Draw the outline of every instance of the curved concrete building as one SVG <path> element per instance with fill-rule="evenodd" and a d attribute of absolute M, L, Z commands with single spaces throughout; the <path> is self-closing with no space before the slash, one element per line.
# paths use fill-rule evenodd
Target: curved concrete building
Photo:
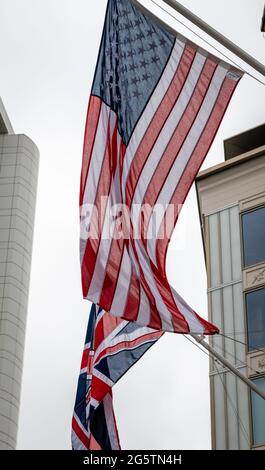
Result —
<path fill-rule="evenodd" d="M 38 173 L 39 152 L 35 144 L 26 135 L 15 135 L 0 98 L 0 450 L 11 450 L 16 448 L 19 409 L 25 336 L 32 249 L 35 209 Z"/>

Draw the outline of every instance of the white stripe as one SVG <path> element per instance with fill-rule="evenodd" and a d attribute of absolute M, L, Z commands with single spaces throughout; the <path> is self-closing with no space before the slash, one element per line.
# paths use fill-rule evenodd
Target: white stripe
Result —
<path fill-rule="evenodd" d="M 82 264 L 83 259 L 86 248 L 87 240 L 85 240 L 80 237 L 80 263 Z"/>
<path fill-rule="evenodd" d="M 87 298 L 95 303 L 98 303 L 100 298 L 104 280 L 107 263 L 113 235 L 114 231 L 114 223 L 110 229 L 109 224 L 109 220 L 106 215 L 104 222 L 103 229 L 103 233 L 106 229 L 110 230 L 110 234 L 109 238 L 101 238 L 100 243 L 93 274 L 89 288 Z M 111 202 L 109 198 L 108 199 L 106 213 L 110 211 L 111 206 Z"/>
<path fill-rule="evenodd" d="M 96 305 L 96 315 L 95 328 L 95 330 L 97 326 L 101 319 L 104 315 L 104 308 L 103 310 L 100 306 Z"/>
<path fill-rule="evenodd" d="M 83 426 L 83 425 L 80 420 L 76 413 L 74 411 L 74 417 L 80 427 L 85 435 L 89 438 L 90 436 L 90 432 L 86 430 Z"/>
<path fill-rule="evenodd" d="M 92 397 L 90 399 L 90 406 L 94 407 L 95 410 L 98 406 L 99 406 L 100 402 Z"/>
<path fill-rule="evenodd" d="M 178 155 L 163 186 L 156 203 L 162 205 L 166 211 L 167 205 L 171 199 L 179 182 L 187 164 L 198 142 L 210 116 L 214 106 L 228 69 L 224 65 L 219 65 L 216 70 L 210 86 L 206 95 L 202 106 L 190 131 L 183 146 Z M 147 245 L 148 253 L 155 265 L 157 264 L 156 255 L 156 246 L 158 233 L 165 214 L 165 211 L 164 214 L 159 214 L 161 220 L 156 220 L 155 235 L 147 240 Z M 152 224 L 149 224 L 148 231 L 153 229 Z"/>
<path fill-rule="evenodd" d="M 125 190 L 126 183 L 131 165 L 137 149 L 146 132 L 148 126 L 155 114 L 166 93 L 175 74 L 183 52 L 185 45 L 180 39 L 176 39 L 176 42 L 172 52 L 171 57 L 154 92 L 149 101 L 132 135 L 125 155 L 123 164 L 122 185 L 123 191 Z M 126 195 L 123 192 L 123 198 Z"/>
<path fill-rule="evenodd" d="M 95 352 L 94 360 L 93 364 L 93 368 L 97 360 L 97 358 L 105 348 L 107 348 L 113 339 L 117 336 L 119 332 L 127 326 L 128 323 L 129 322 L 124 320 L 102 341 Z"/>
<path fill-rule="evenodd" d="M 94 367 L 93 372 L 93 376 L 97 377 L 97 378 L 105 383 L 109 386 L 112 387 L 114 384 L 114 382 L 102 373 L 96 369 Z"/>
<path fill-rule="evenodd" d="M 122 342 L 126 342 L 130 343 L 130 342 L 135 340 L 136 339 L 140 336 L 154 333 L 154 330 L 150 328 L 146 327 L 140 327 L 130 333 L 122 334 L 118 334 L 118 332 L 115 333 L 115 336 L 111 335 L 107 337 L 105 341 L 101 343 L 100 347 L 97 350 L 94 361 L 93 367 L 94 367 L 99 363 L 98 358 L 101 353 L 107 348 L 113 347 L 117 345 Z M 123 322 L 122 323 L 122 327 L 118 329 L 120 329 L 120 331 L 124 329 L 128 324 L 129 322 L 125 321 Z M 107 357 L 110 353 L 106 353 Z M 99 359 L 101 360 L 104 356 L 103 356 Z"/>
<path fill-rule="evenodd" d="M 86 183 L 83 202 L 88 203 L 94 204 L 96 193 L 98 183 L 102 166 L 103 161 L 105 154 L 108 133 L 109 119 L 111 112 L 110 108 L 103 103 L 101 109 L 97 131 L 94 144 L 88 173 Z"/>
<path fill-rule="evenodd" d="M 77 435 L 73 429 L 72 428 L 72 433 L 71 437 L 72 447 L 74 450 L 87 450 L 87 449 L 83 443 L 82 443 Z"/>
<path fill-rule="evenodd" d="M 143 342 L 141 339 L 141 342 L 137 344 L 139 345 L 131 344 L 131 340 L 130 343 L 126 336 L 124 340 L 126 342 L 126 346 L 119 351 L 118 352 L 122 352 L 126 350 L 127 351 L 134 350 L 139 347 L 141 347 L 146 344 L 156 341 L 155 339 L 146 338 Z M 108 351 L 100 357 L 100 359 L 95 365 L 95 366 L 99 364 L 103 358 L 109 358 L 116 355 L 117 354 L 117 351 L 110 352 Z M 159 331 L 157 330 L 153 330 L 152 328 L 151 333 L 154 333 Z M 138 329 L 137 331 L 138 331 L 137 337 L 135 339 L 137 340 L 140 334 Z M 117 343 L 117 345 L 121 343 L 123 341 L 119 340 Z M 142 334 L 145 335 L 145 333 Z M 110 347 L 109 345 L 108 349 Z"/>
<path fill-rule="evenodd" d="M 87 298 L 95 303 L 98 303 L 100 298 L 106 271 L 115 228 L 115 224 L 113 222 L 110 218 L 110 209 L 116 204 L 120 203 L 120 194 L 119 190 L 120 186 L 119 177 L 119 165 L 117 165 L 116 173 L 112 182 L 106 210 L 102 232 L 97 256 L 93 274 L 87 296 Z M 109 236 L 106 235 L 109 231 Z"/>
<path fill-rule="evenodd" d="M 109 393 L 103 398 L 103 403 L 105 414 L 106 425 L 108 430 L 108 433 L 112 450 L 119 450 L 119 445 L 116 426 L 115 424 L 113 406 L 113 401 L 111 396 Z"/>
<path fill-rule="evenodd" d="M 192 333 L 203 334 L 204 332 L 204 327 L 202 323 L 199 320 L 194 313 L 194 312 L 180 296 L 173 288 L 171 288 L 172 294 L 174 298 L 176 304 L 180 312 L 185 318 L 189 326 L 190 332 Z"/>
<path fill-rule="evenodd" d="M 132 272 L 132 264 L 126 246 L 124 246 L 124 249 L 121 264 L 120 270 L 117 282 L 117 287 L 113 299 L 110 310 L 112 314 L 119 317 L 122 316 L 126 306 Z"/>
<path fill-rule="evenodd" d="M 134 272 L 140 281 L 140 272 L 138 263 L 136 260 L 131 244 L 129 244 L 129 254 L 127 250 L 127 246 L 124 247 L 124 252 L 123 256 L 125 256 L 128 260 L 127 267 L 129 276 L 125 271 L 125 276 L 123 272 L 123 278 L 120 271 L 119 276 L 117 282 L 112 305 L 110 311 L 112 315 L 117 316 L 123 316 L 127 301 L 127 298 L 129 291 L 131 283 L 131 277 Z"/>
<path fill-rule="evenodd" d="M 139 261 L 147 283 L 151 291 L 156 303 L 157 309 L 160 315 L 162 325 L 162 329 L 168 331 L 174 331 L 172 323 L 172 315 L 168 310 L 157 287 L 147 255 L 144 248 L 140 240 L 135 240 L 135 245 Z"/>
<path fill-rule="evenodd" d="M 142 286 L 141 285 L 141 290 L 140 303 L 138 315 L 137 320 L 137 324 L 142 325 L 147 325 L 151 322 L 151 317 L 150 304 L 146 294 Z"/>
<path fill-rule="evenodd" d="M 87 374 L 88 370 L 88 367 L 87 366 L 83 368 L 80 370 L 80 375 L 86 373 L 87 375 L 87 379 L 91 379 L 92 378 L 91 374 Z"/>
<path fill-rule="evenodd" d="M 142 250 L 137 250 L 140 263 L 141 263 L 145 278 L 153 294 L 156 301 L 157 308 L 159 312 L 162 324 L 162 329 L 166 329 L 168 331 L 174 331 L 172 323 L 172 315 L 166 308 L 165 304 L 157 287 L 154 279 L 150 264 L 147 260 L 145 261 L 147 257 L 146 253 L 143 248 Z M 188 324 L 191 332 L 198 333 L 203 333 L 204 329 L 202 325 L 194 314 L 194 312 L 177 293 L 173 288 L 171 288 L 172 294 L 177 307 L 180 312 L 184 317 Z M 141 248 L 141 243 L 142 242 L 138 241 L 138 248 Z M 170 317 L 170 323 L 168 322 Z M 167 327 L 169 324 L 170 328 Z M 163 327 L 166 325 L 166 328 Z M 143 262 L 145 263 L 143 266 Z"/>
<path fill-rule="evenodd" d="M 95 140 L 85 187 L 83 202 L 83 205 L 88 204 L 94 205 L 103 162 L 105 157 L 106 147 L 109 136 L 112 137 L 117 121 L 117 116 L 108 106 L 103 103 L 101 107 L 101 111 Z M 81 239 L 80 246 L 80 258 L 82 263 L 87 242 Z M 89 230 L 92 214 L 91 212 L 90 216 L 90 220 L 87 220 L 87 230 Z"/>

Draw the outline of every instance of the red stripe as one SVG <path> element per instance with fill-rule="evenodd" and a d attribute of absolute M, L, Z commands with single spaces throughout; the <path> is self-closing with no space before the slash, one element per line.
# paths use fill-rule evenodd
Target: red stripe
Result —
<path fill-rule="evenodd" d="M 116 227 L 115 230 L 114 237 L 111 243 L 110 253 L 108 261 L 106 267 L 105 275 L 102 289 L 100 297 L 99 303 L 106 311 L 110 310 L 119 276 L 121 266 L 121 262 L 124 245 L 124 240 L 122 239 L 119 240 L 115 239 L 115 233 L 117 234 Z"/>
<path fill-rule="evenodd" d="M 106 141 L 106 149 L 99 180 L 97 188 L 97 192 L 95 202 L 95 207 L 93 211 L 90 231 L 96 235 L 94 237 L 90 237 L 87 241 L 81 269 L 82 275 L 82 284 L 84 297 L 87 297 L 87 295 L 94 271 L 98 253 L 104 221 L 106 208 L 107 203 L 103 206 L 102 201 L 103 196 L 108 197 L 110 192 L 112 179 L 112 175 L 117 164 L 117 123 L 112 135 L 110 135 L 110 119 L 109 117 L 108 128 L 108 133 Z"/>
<path fill-rule="evenodd" d="M 144 343 L 143 340 L 146 342 L 156 341 L 158 339 L 163 335 L 163 333 L 157 331 L 157 332 L 150 334 L 146 334 L 139 337 L 134 340 L 125 341 L 121 341 L 121 342 L 115 345 L 108 347 L 101 352 L 98 356 L 95 356 L 95 366 L 99 363 L 102 358 L 102 357 L 110 355 L 126 349 L 132 349 Z"/>
<path fill-rule="evenodd" d="M 83 431 L 78 423 L 75 418 L 74 416 L 72 419 L 72 428 L 75 433 L 86 449 L 89 449 L 89 440 L 90 440 Z"/>
<path fill-rule="evenodd" d="M 175 332 L 180 333 L 189 333 L 190 331 L 188 323 L 184 315 L 180 312 L 175 303 L 169 283 L 166 276 L 163 276 L 151 261 L 151 268 L 155 283 L 162 298 L 164 303 L 171 315 L 172 324 Z"/>
<path fill-rule="evenodd" d="M 98 450 L 103 450 L 100 445 L 99 445 L 97 441 L 91 433 L 90 443 L 89 444 L 89 449 L 87 450 L 100 451 Z"/>
<path fill-rule="evenodd" d="M 92 379 L 91 392 L 91 397 L 96 400 L 96 401 L 101 402 L 106 395 L 110 391 L 111 387 L 103 381 L 105 380 L 103 378 L 102 380 L 93 375 Z"/>
<path fill-rule="evenodd" d="M 97 323 L 95 330 L 94 337 L 94 346 L 95 352 L 97 349 L 105 339 L 104 324 L 103 320 L 104 316 L 104 314 Z"/>
<path fill-rule="evenodd" d="M 148 326 L 155 329 L 161 330 L 162 326 L 160 314 L 157 308 L 155 299 L 149 286 L 148 282 L 147 282 L 145 277 L 144 272 L 139 261 L 134 238 L 131 239 L 131 244 L 136 260 L 137 261 L 140 273 L 140 279 L 142 287 L 144 290 L 147 296 L 149 302 L 150 310 L 150 323 L 146 326 Z M 127 319 L 127 314 L 129 317 L 129 312 L 125 310 L 125 314 L 124 314 L 123 318 Z M 139 303 L 137 314 L 135 320 L 137 320 L 139 309 L 140 304 Z M 130 306 L 129 304 L 128 307 Z"/>
<path fill-rule="evenodd" d="M 106 337 L 110 335 L 114 329 L 115 329 L 119 326 L 120 326 L 123 321 L 121 318 L 114 317 L 114 316 L 109 314 L 108 312 L 104 312 L 103 318 L 104 332 L 104 336 Z"/>
<path fill-rule="evenodd" d="M 89 102 L 86 121 L 85 130 L 83 149 L 83 155 L 81 176 L 80 187 L 80 207 L 83 203 L 83 198 L 85 186 L 92 153 L 96 136 L 100 114 L 102 101 L 97 97 L 91 95 Z"/>
<path fill-rule="evenodd" d="M 133 271 L 131 276 L 129 289 L 128 292 L 126 305 L 123 314 L 123 318 L 126 318 L 126 320 L 131 321 L 136 321 L 137 319 L 140 306 L 141 297 L 141 293 L 140 282 L 135 272 Z"/>
<path fill-rule="evenodd" d="M 185 83 L 197 51 L 188 44 L 185 48 L 177 70 L 171 83 L 166 93 L 151 122 L 148 126 L 145 135 L 140 144 L 136 152 L 131 165 L 126 186 L 126 204 L 130 207 L 136 186 L 147 159 L 159 136 L 161 131 L 177 101 Z"/>
<path fill-rule="evenodd" d="M 121 261 L 124 248 L 124 243 L 122 239 L 118 240 L 118 228 L 119 227 L 115 226 L 113 237 L 110 248 L 108 258 L 106 265 L 105 275 L 99 303 L 106 311 L 110 310 L 117 283 L 120 270 L 121 266 Z M 122 140 L 120 141 L 119 156 L 120 156 L 119 161 L 115 164 L 121 166 L 126 152 L 126 147 Z M 116 271 L 114 268 L 116 265 Z M 117 134 L 118 137 L 118 131 Z"/>
<path fill-rule="evenodd" d="M 90 349 L 85 349 L 83 353 L 81 365 L 81 369 L 87 368 L 89 364 L 89 360 L 91 356 L 90 355 Z"/>

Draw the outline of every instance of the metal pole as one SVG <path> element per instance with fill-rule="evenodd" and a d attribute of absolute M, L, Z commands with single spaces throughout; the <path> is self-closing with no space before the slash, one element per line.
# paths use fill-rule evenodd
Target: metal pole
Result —
<path fill-rule="evenodd" d="M 264 5 L 264 10 L 262 20 L 261 28 L 261 32 L 265 32 L 265 7 Z"/>
<path fill-rule="evenodd" d="M 202 346 L 224 365 L 226 367 L 243 381 L 247 385 L 262 398 L 265 400 L 265 392 L 264 392 L 259 388 L 250 380 L 238 370 L 228 361 L 204 340 L 204 337 L 191 334 L 190 336 L 195 339 L 197 343 L 198 343 Z"/>
<path fill-rule="evenodd" d="M 183 6 L 178 2 L 174 0 L 161 0 L 168 5 L 187 19 L 197 26 L 202 30 L 229 50 L 258 72 L 265 77 L 265 66 L 250 55 L 223 35 L 213 28 L 200 18 L 189 10 Z M 130 0 L 139 6 L 146 13 L 153 17 L 165 26 L 165 23 L 159 19 L 157 15 L 143 7 L 141 3 L 137 0 Z M 171 28 L 167 28 L 173 30 L 176 35 L 176 31 Z"/>
<path fill-rule="evenodd" d="M 201 19 L 196 15 L 192 13 L 178 2 L 174 0 L 161 0 L 168 5 L 201 29 L 206 33 L 225 47 L 265 77 L 265 66 L 255 59 L 250 55 L 223 35 L 209 25 Z"/>

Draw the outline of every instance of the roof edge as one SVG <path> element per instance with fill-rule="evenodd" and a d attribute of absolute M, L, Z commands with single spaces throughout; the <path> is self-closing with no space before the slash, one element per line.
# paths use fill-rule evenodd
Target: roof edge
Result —
<path fill-rule="evenodd" d="M 196 182 L 198 182 L 215 174 L 223 171 L 234 166 L 239 165 L 253 158 L 259 157 L 260 156 L 264 156 L 265 152 L 265 145 L 260 147 L 259 147 L 243 154 L 237 156 L 225 161 L 218 164 L 210 167 L 204 170 L 200 171 L 196 178 Z"/>
<path fill-rule="evenodd" d="M 7 134 L 13 134 L 15 133 L 3 103 L 1 97 L 0 98 L 0 134 L 2 133 Z M 2 132 L 1 133 L 1 128 L 2 128 Z"/>

